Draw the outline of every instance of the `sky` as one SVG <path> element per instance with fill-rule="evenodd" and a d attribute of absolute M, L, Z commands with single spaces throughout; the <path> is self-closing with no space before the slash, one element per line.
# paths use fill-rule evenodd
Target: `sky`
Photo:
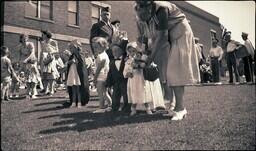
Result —
<path fill-rule="evenodd" d="M 253 1 L 187 1 L 190 3 L 214 15 L 218 17 L 219 17 L 220 23 L 228 30 L 232 32 L 231 36 L 233 40 L 240 41 L 238 42 L 244 43 L 244 42 L 241 37 L 241 32 L 245 32 L 249 34 L 248 38 L 250 39 L 255 49 L 255 2 Z"/>

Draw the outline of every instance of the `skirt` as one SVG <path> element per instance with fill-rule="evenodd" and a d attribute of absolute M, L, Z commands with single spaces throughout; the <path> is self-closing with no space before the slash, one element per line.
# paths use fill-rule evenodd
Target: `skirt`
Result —
<path fill-rule="evenodd" d="M 168 60 L 166 73 L 167 83 L 170 86 L 180 86 L 191 85 L 196 84 L 200 82 L 200 77 L 199 66 L 198 53 L 196 50 L 193 33 L 191 28 L 186 19 L 185 19 L 180 23 L 178 24 L 169 32 L 173 35 L 170 35 L 171 42 L 171 46 L 170 51 L 168 56 Z"/>

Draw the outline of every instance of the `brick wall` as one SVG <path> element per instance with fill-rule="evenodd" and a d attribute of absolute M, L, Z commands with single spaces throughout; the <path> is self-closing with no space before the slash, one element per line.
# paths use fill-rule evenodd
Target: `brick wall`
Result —
<path fill-rule="evenodd" d="M 40 21 L 33 19 L 25 17 L 25 11 L 26 1 L 17 1 L 13 2 L 9 1 L 5 1 L 5 10 L 4 19 L 5 25 L 10 25 L 19 27 L 23 27 L 36 30 L 46 29 L 50 29 L 53 33 L 75 36 L 85 38 L 89 38 L 91 25 L 91 1 L 79 1 L 79 6 L 80 10 L 79 15 L 79 19 L 80 26 L 77 28 L 68 26 L 67 18 L 68 14 L 67 10 L 68 6 L 67 7 L 68 1 L 53 1 L 53 22 Z M 195 36 L 200 38 L 200 43 L 204 44 L 204 51 L 206 55 L 207 55 L 211 45 L 210 32 L 211 28 L 217 32 L 217 36 L 220 40 L 220 34 L 219 19 L 215 16 L 203 11 L 200 9 L 189 4 L 185 2 L 180 2 L 174 1 L 173 3 L 177 4 L 185 13 L 190 22 Z M 130 41 L 135 41 L 137 36 L 134 7 L 133 9 L 134 1 L 100 1 L 111 5 L 112 15 L 112 20 L 119 19 L 121 22 L 121 30 L 127 30 Z M 18 34 L 5 33 L 5 40 L 4 44 L 6 45 L 13 51 L 15 50 L 14 46 L 18 44 Z M 59 46 L 60 50 L 66 50 L 69 41 L 63 41 L 59 40 Z M 90 50 L 89 45 L 83 45 L 84 49 Z"/>

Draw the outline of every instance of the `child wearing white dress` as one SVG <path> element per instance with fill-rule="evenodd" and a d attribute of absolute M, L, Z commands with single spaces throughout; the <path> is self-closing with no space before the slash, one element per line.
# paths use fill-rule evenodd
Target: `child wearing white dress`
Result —
<path fill-rule="evenodd" d="M 135 115 L 137 111 L 136 112 L 136 108 L 137 104 L 143 104 L 145 105 L 147 114 L 152 114 L 149 104 L 151 100 L 146 99 L 145 92 L 145 82 L 143 74 L 143 70 L 142 68 L 146 65 L 138 61 L 138 59 L 140 55 L 138 51 L 137 43 L 136 42 L 132 42 L 127 45 L 127 52 L 129 57 L 125 64 L 124 70 L 123 73 L 125 78 L 128 78 L 127 92 L 128 94 L 128 102 L 132 104 L 131 107 L 131 116 Z"/>
<path fill-rule="evenodd" d="M 101 37 L 96 37 L 92 39 L 92 45 L 95 51 L 95 55 L 97 56 L 96 61 L 96 70 L 94 78 L 94 82 L 96 86 L 100 101 L 99 105 L 100 109 L 95 111 L 94 113 L 104 112 L 107 110 L 111 110 L 111 97 L 108 95 L 106 85 L 106 81 L 109 70 L 109 65 L 110 61 L 106 51 L 108 48 L 108 43 L 106 39 Z M 108 105 L 107 109 L 105 109 L 105 100 L 107 101 Z"/>

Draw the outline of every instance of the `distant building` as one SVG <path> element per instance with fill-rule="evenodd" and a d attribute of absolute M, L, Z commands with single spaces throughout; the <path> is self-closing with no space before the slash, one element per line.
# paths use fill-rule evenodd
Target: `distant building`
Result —
<path fill-rule="evenodd" d="M 4 37 L 3 44 L 9 47 L 11 52 L 11 57 L 15 60 L 19 55 L 16 50 L 16 46 L 18 45 L 19 35 L 23 33 L 30 35 L 31 41 L 35 42 L 37 55 L 39 58 L 40 50 L 40 42 L 38 41 L 41 34 L 40 30 L 49 29 L 53 34 L 53 39 L 57 40 L 59 44 L 59 50 L 62 51 L 66 49 L 69 41 L 75 39 L 79 39 L 82 43 L 84 49 L 90 50 L 89 43 L 90 29 L 93 23 L 98 21 L 101 8 L 107 6 L 111 7 L 112 15 L 112 19 L 119 19 L 121 22 L 121 29 L 127 31 L 129 39 L 133 41 L 135 40 L 137 35 L 136 31 L 135 14 L 133 7 L 134 3 L 133 1 L 4 1 L 4 16 L 3 35 Z M 221 32 L 219 18 L 186 2 L 182 1 L 171 1 L 183 10 L 189 20 L 196 37 L 200 38 L 200 43 L 204 44 L 204 53 L 207 55 L 211 45 L 211 37 L 216 37 L 220 40 Z"/>

